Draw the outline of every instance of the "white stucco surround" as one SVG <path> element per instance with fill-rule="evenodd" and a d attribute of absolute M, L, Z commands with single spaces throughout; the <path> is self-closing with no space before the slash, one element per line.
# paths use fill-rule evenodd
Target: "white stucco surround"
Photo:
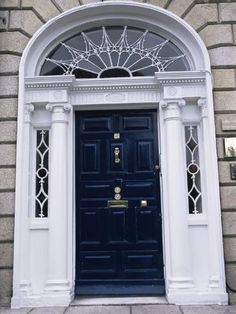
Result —
<path fill-rule="evenodd" d="M 158 112 L 158 127 L 160 136 L 161 182 L 166 298 L 172 304 L 227 304 L 227 295 L 225 291 L 225 279 L 218 178 L 211 77 L 208 53 L 198 34 L 180 18 L 165 10 L 152 5 L 130 2 L 109 1 L 74 8 L 54 18 L 44 25 L 31 39 L 24 52 L 20 67 L 17 152 L 14 264 L 14 278 L 12 304 L 13 308 L 24 307 L 68 305 L 74 297 L 75 253 L 75 211 L 74 186 L 74 110 L 156 108 Z M 179 46 L 187 55 L 192 71 L 186 72 L 170 72 L 156 73 L 155 77 L 75 80 L 74 76 L 38 77 L 40 68 L 46 56 L 58 42 L 73 34 L 92 26 L 111 25 L 115 23 L 127 24 L 151 30 L 169 38 Z M 49 218 L 34 218 L 35 138 L 36 128 L 48 128 L 50 132 L 49 201 Z M 201 174 L 203 213 L 194 215 L 188 213 L 187 182 L 184 137 L 184 127 L 185 123 L 198 125 Z"/>

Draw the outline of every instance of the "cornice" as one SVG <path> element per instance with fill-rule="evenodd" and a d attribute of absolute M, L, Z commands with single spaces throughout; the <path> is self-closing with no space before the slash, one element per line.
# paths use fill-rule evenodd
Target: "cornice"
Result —
<path fill-rule="evenodd" d="M 158 84 L 163 85 L 183 85 L 192 84 L 196 85 L 200 84 L 204 84 L 206 80 L 206 72 L 204 71 L 188 71 L 184 72 L 159 72 L 155 74 Z"/>
<path fill-rule="evenodd" d="M 193 84 L 201 84 L 205 82 L 205 78 L 188 78 L 184 79 L 159 79 L 158 82 L 159 84 L 164 85 L 172 85 Z"/>
<path fill-rule="evenodd" d="M 200 85 L 205 83 L 205 72 L 157 72 L 155 77 L 131 78 L 113 78 L 109 80 L 105 79 L 86 79 L 76 80 L 74 76 L 67 75 L 56 76 L 52 76 L 30 77 L 25 78 L 25 85 L 26 89 L 46 89 L 44 90 L 53 89 L 68 89 L 73 92 L 93 92 L 116 91 L 146 90 L 151 91 L 149 90 L 157 91 L 161 86 L 166 85 Z"/>
<path fill-rule="evenodd" d="M 109 91 L 121 91 L 138 90 L 156 90 L 158 89 L 158 85 L 156 84 L 146 84 L 140 85 L 142 84 L 136 85 L 131 84 L 127 85 L 119 85 L 113 86 L 115 85 L 109 86 L 76 86 L 72 88 L 71 87 L 71 91 L 90 92 L 97 92 L 102 91 L 100 92 Z"/>
<path fill-rule="evenodd" d="M 72 85 L 69 83 L 26 83 L 25 86 L 26 88 L 31 89 L 39 89 L 37 88 L 43 89 L 47 89 L 64 88 L 68 88 Z"/>
<path fill-rule="evenodd" d="M 75 80 L 75 79 L 74 75 L 70 75 L 66 76 L 64 75 L 60 75 L 62 76 L 46 76 L 26 77 L 25 80 L 25 88 L 28 89 L 55 89 L 62 88 L 66 89 L 70 88 Z"/>

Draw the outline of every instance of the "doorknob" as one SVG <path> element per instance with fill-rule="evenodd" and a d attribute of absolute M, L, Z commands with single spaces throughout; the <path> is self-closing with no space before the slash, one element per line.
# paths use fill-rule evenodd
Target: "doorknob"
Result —
<path fill-rule="evenodd" d="M 140 206 L 143 207 L 147 207 L 147 200 L 141 200 L 140 202 Z"/>
<path fill-rule="evenodd" d="M 120 153 L 120 148 L 119 147 L 115 147 L 114 151 L 115 163 L 120 163 L 120 157 L 119 159 Z"/>

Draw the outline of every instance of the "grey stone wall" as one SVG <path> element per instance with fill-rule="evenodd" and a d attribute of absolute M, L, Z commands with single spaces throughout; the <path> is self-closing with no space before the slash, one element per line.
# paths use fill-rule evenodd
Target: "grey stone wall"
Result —
<path fill-rule="evenodd" d="M 90 2 L 94 0 L 0 0 L 0 126 L 0 305 L 9 305 L 12 289 L 13 241 L 15 174 L 15 157 L 17 112 L 18 68 L 23 49 L 36 30 L 53 17 L 70 8 Z M 236 130 L 224 131 L 221 124 L 230 119 L 233 123 L 236 119 L 236 0 L 149 0 L 143 1 L 165 8 L 184 18 L 200 35 L 208 48 L 211 60 L 214 80 L 214 94 L 216 127 L 220 180 L 225 254 L 227 281 L 232 288 L 236 289 L 236 181 L 231 181 L 229 168 L 230 162 L 224 158 L 223 147 L 223 137 L 236 136 Z M 230 292 L 230 301 L 236 303 L 236 294 Z"/>

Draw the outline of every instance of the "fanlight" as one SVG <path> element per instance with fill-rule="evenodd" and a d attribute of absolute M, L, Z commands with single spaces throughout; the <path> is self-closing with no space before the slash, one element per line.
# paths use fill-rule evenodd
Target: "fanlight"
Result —
<path fill-rule="evenodd" d="M 45 61 L 41 70 L 41 75 L 75 74 L 76 78 L 94 78 L 98 77 L 102 78 L 107 77 L 141 76 L 154 75 L 155 72 L 172 71 L 187 71 L 189 67 L 186 57 L 171 41 L 149 31 L 125 26 L 118 27 L 105 27 L 81 33 L 59 44 L 54 51 L 49 54 Z"/>

